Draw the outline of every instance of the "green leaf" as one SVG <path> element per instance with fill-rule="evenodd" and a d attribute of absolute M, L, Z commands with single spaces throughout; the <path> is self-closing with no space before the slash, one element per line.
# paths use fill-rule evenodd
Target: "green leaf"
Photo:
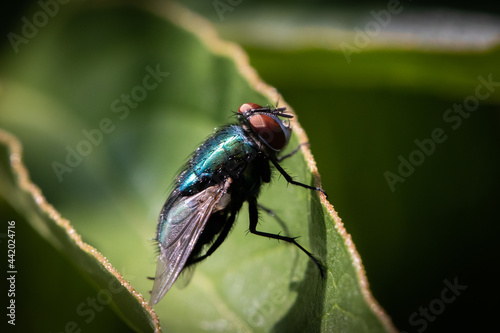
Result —
<path fill-rule="evenodd" d="M 17 212 L 17 223 L 27 223 L 57 251 L 45 247 L 39 238 L 33 242 L 60 262 L 69 261 L 98 289 L 87 296 L 96 299 L 100 310 L 109 304 L 104 296 L 111 280 L 119 291 L 111 294 L 112 308 L 133 330 L 146 331 L 158 329 L 156 315 L 146 303 L 152 284 L 146 277 L 155 275 L 155 247 L 153 242 L 158 214 L 179 168 L 198 144 L 218 126 L 232 120 L 231 112 L 244 102 L 266 104 L 278 101 L 276 92 L 260 80 L 248 65 L 245 54 L 238 48 L 217 39 L 210 25 L 177 6 L 172 5 L 143 9 L 132 7 L 94 7 L 80 4 L 69 5 L 14 55 L 4 58 L 0 121 L 3 128 L 11 133 L 1 132 L 2 152 L 2 212 Z M 248 234 L 248 219 L 245 205 L 229 238 L 210 258 L 199 264 L 189 286 L 181 290 L 173 288 L 155 308 L 165 332 L 217 330 L 234 331 L 339 331 L 372 332 L 393 330 L 389 319 L 371 296 L 359 257 L 339 218 L 324 196 L 288 184 L 276 175 L 273 185 L 264 187 L 259 201 L 287 222 L 285 231 L 271 216 L 263 216 L 259 229 L 276 233 L 282 231 L 296 237 L 327 265 L 327 277 L 322 281 L 314 264 L 299 250 L 286 244 Z M 77 295 L 66 301 L 64 292 L 55 296 L 44 292 L 45 286 L 35 282 L 38 298 L 54 297 L 74 312 L 70 317 L 40 319 L 45 323 L 24 323 L 28 329 L 43 327 L 62 330 L 71 321 L 84 330 L 94 319 L 81 314 L 80 304 L 89 300 Z M 304 148 L 302 152 L 284 162 L 284 168 L 298 180 L 312 185 L 320 181 L 309 149 Z M 308 139 L 299 124 L 293 122 L 294 133 L 289 150 Z M 73 266 L 65 263 L 52 273 L 74 279 Z M 102 332 L 120 324 L 116 319 L 102 320 Z M 18 301 L 32 302 L 35 296 L 22 294 Z M 94 307 L 95 318 L 102 314 Z"/>
<path fill-rule="evenodd" d="M 141 302 L 145 302 L 142 296 L 136 293 L 131 286 L 96 249 L 83 242 L 75 230 L 44 198 L 39 188 L 30 181 L 27 171 L 21 161 L 22 151 L 19 141 L 4 130 L 0 130 L 0 181 L 1 185 L 0 198 L 2 217 L 9 220 L 8 232 L 2 235 L 8 242 L 9 248 L 14 250 L 14 256 L 9 263 L 7 270 L 8 276 L 14 279 L 14 287 L 10 283 L 9 301 L 17 305 L 17 323 L 14 317 L 8 317 L 15 320 L 11 323 L 22 330 L 32 328 L 73 330 L 81 328 L 81 324 L 74 318 L 81 317 L 87 329 L 98 330 L 110 320 L 96 319 L 96 312 L 104 312 L 100 314 L 117 321 L 110 309 L 110 306 L 122 316 L 122 320 L 132 328 L 139 331 L 151 331 L 158 319 L 151 309 L 141 306 Z M 21 318 L 37 306 L 58 309 L 58 315 L 50 318 L 42 310 L 32 316 L 30 321 L 26 321 Z M 71 306 L 67 298 L 80 301 Z M 116 328 L 126 329 L 125 325 L 117 322 Z M 53 247 L 42 241 L 40 236 L 46 238 Z M 82 274 L 90 280 L 91 284 L 82 278 Z M 61 307 L 61 300 L 69 304 Z"/>
<path fill-rule="evenodd" d="M 282 7 L 252 10 L 245 4 L 226 14 L 226 20 L 218 25 L 221 34 L 235 40 L 245 48 L 253 65 L 265 81 L 277 87 L 299 114 L 301 124 L 307 131 L 325 190 L 341 215 L 363 260 L 373 293 L 400 330 L 409 332 L 428 327 L 428 331 L 477 330 L 478 321 L 485 327 L 494 327 L 495 312 L 491 309 L 478 309 L 476 303 L 487 303 L 491 297 L 491 284 L 485 282 L 484 276 L 496 276 L 496 260 L 500 255 L 498 244 L 500 212 L 497 207 L 500 185 L 500 150 L 499 129 L 500 81 L 498 25 L 498 13 L 480 13 L 478 4 L 472 4 L 474 11 L 443 10 L 434 2 L 434 9 L 409 6 L 401 2 L 405 9 L 366 46 L 353 54 L 349 63 L 340 47 L 342 41 L 354 45 L 355 27 L 363 28 L 373 18 L 371 11 L 385 10 L 385 4 L 353 7 L 359 19 L 353 19 L 345 9 L 318 7 L 316 12 L 301 8 L 291 12 Z M 443 282 L 456 280 L 469 288 L 456 299 L 430 322 L 419 310 L 437 304 L 446 286 Z M 392 188 L 385 177 L 386 171 L 400 176 L 401 159 L 409 160 L 411 156 L 414 164 Z M 424 153 L 415 142 L 430 142 L 434 129 L 442 129 L 446 139 Z"/>

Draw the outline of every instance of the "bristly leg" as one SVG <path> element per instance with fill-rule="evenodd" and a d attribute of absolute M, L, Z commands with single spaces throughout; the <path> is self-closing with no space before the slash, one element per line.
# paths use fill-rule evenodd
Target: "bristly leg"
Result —
<path fill-rule="evenodd" d="M 275 213 L 272 209 L 266 207 L 259 203 L 257 203 L 259 209 L 264 211 L 265 212 L 270 216 L 276 220 L 280 226 L 284 231 L 284 233 L 286 236 L 290 236 L 290 233 L 288 227 L 284 221 L 278 216 Z"/>
<path fill-rule="evenodd" d="M 326 192 L 321 188 L 319 187 L 315 187 L 295 181 L 293 179 L 281 166 L 275 159 L 271 158 L 270 159 L 271 161 L 276 168 L 280 173 L 282 175 L 283 175 L 286 180 L 293 185 L 300 186 L 309 189 L 318 191 L 322 193 L 326 196 L 327 196 Z"/>
<path fill-rule="evenodd" d="M 305 142 L 298 145 L 294 150 L 287 154 L 279 157 L 277 159 L 278 162 L 280 162 L 292 156 L 298 152 L 301 148 L 303 146 L 310 146 L 309 142 Z"/>
<path fill-rule="evenodd" d="M 309 257 L 315 264 L 318 268 L 323 279 L 325 278 L 325 268 L 320 261 L 304 248 L 295 240 L 298 237 L 288 237 L 277 234 L 263 232 L 256 230 L 258 222 L 258 207 L 256 198 L 252 198 L 248 199 L 249 209 L 249 229 L 250 233 L 260 236 L 266 237 L 287 242 L 293 244 L 309 256 Z"/>

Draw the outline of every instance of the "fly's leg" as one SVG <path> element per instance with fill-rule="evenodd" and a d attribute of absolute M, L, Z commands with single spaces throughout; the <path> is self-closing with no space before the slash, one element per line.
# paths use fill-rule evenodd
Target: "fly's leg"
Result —
<path fill-rule="evenodd" d="M 269 215 L 275 219 L 284 231 L 284 234 L 288 236 L 290 235 L 289 229 L 282 219 L 277 216 L 273 210 L 266 207 L 258 203 L 257 204 L 259 209 L 263 210 L 264 211 Z"/>
<path fill-rule="evenodd" d="M 271 209 L 266 207 L 259 203 L 257 203 L 260 212 L 261 209 L 263 211 L 276 220 L 280 226 L 283 230 L 283 234 L 288 237 L 290 237 L 290 232 L 285 222 L 277 215 L 276 215 L 275 211 Z M 299 259 L 300 254 L 298 252 L 297 254 L 294 261 L 296 265 L 298 259 Z M 290 275 L 293 276 L 293 273 Z M 295 264 L 294 267 L 296 266 Z"/>
<path fill-rule="evenodd" d="M 236 216 L 236 212 L 231 212 L 230 216 L 225 223 L 223 228 L 219 235 L 215 241 L 210 247 L 204 255 L 194 258 L 189 258 L 185 265 L 184 269 L 209 257 L 224 241 L 228 235 L 233 225 Z"/>
<path fill-rule="evenodd" d="M 258 222 L 258 208 L 256 198 L 248 198 L 249 210 L 249 231 L 253 234 L 278 240 L 281 240 L 293 244 L 309 256 L 309 257 L 315 264 L 318 268 L 320 272 L 321 277 L 325 278 L 324 268 L 320 261 L 316 258 L 308 251 L 304 248 L 295 240 L 297 238 L 282 236 L 282 235 L 263 232 L 256 230 Z"/>
<path fill-rule="evenodd" d="M 310 146 L 309 142 L 305 142 L 300 144 L 291 152 L 278 158 L 277 159 L 278 162 L 280 162 L 287 158 L 291 157 L 292 156 L 298 152 L 301 148 L 303 146 Z"/>
<path fill-rule="evenodd" d="M 318 191 L 322 193 L 326 196 L 327 196 L 326 192 L 321 188 L 319 187 L 315 187 L 304 184 L 293 180 L 293 179 L 280 165 L 275 159 L 271 158 L 270 159 L 271 161 L 276 168 L 280 173 L 282 175 L 283 175 L 286 180 L 293 185 L 295 185 L 303 187 L 309 189 Z"/>

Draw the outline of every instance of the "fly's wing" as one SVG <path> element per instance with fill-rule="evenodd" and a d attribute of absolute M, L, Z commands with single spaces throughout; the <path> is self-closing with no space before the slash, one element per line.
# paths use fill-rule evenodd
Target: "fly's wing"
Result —
<path fill-rule="evenodd" d="M 229 194 L 227 194 L 231 179 L 229 178 L 224 182 L 210 187 L 192 196 L 181 196 L 177 197 L 173 204 L 169 205 L 167 211 L 163 210 L 160 218 L 161 230 L 158 230 L 158 240 L 160 248 L 160 254 L 157 262 L 157 266 L 153 288 L 151 293 L 150 304 L 155 306 L 171 287 L 178 277 L 181 272 L 199 237 L 209 217 L 215 212 L 222 209 L 227 205 Z"/>

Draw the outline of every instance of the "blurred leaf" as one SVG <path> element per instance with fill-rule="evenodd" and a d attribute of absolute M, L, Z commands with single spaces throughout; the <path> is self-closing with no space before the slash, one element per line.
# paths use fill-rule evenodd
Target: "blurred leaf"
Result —
<path fill-rule="evenodd" d="M 102 288 L 109 279 L 121 276 L 107 263 L 106 258 L 124 277 L 122 284 L 130 290 L 113 297 L 114 308 L 134 330 L 147 331 L 155 325 L 155 317 L 140 295 L 147 295 L 153 284 L 145 278 L 155 274 L 155 249 L 152 243 L 159 211 L 168 194 L 169 185 L 190 152 L 217 126 L 230 121 L 231 112 L 244 102 L 275 103 L 279 96 L 256 77 L 240 50 L 215 38 L 209 25 L 176 6 L 157 7 L 148 11 L 128 7 L 96 8 L 68 4 L 67 11 L 61 12 L 16 54 L 2 61 L 4 65 L 0 113 L 1 126 L 17 136 L 23 145 L 23 157 L 32 181 L 42 189 L 44 197 L 71 223 L 72 227 L 59 217 L 59 213 L 45 208 L 44 199 L 31 193 L 16 180 L 18 169 L 3 172 L 9 187 L 2 195 L 15 210 L 55 247 L 86 273 L 93 283 Z M 390 321 L 370 294 L 359 257 L 333 208 L 316 194 L 287 184 L 281 177 L 276 177 L 274 185 L 264 188 L 260 202 L 274 210 L 286 223 L 289 232 L 327 264 L 327 280 L 320 279 L 317 269 L 307 257 L 292 246 L 246 234 L 248 219 L 244 206 L 232 234 L 216 253 L 198 266 L 191 284 L 184 290 L 172 289 L 156 307 L 164 330 L 169 332 L 214 330 L 233 331 L 338 331 L 373 332 L 393 330 Z M 297 180 L 312 184 L 318 180 L 309 150 L 282 164 Z M 264 215 L 259 229 L 278 233 L 282 228 L 270 217 Z M 295 131 L 289 150 L 308 139 L 297 123 L 293 123 Z M 4 169 L 9 170 L 7 159 L 18 158 L 10 151 L 3 154 Z M 29 302 L 31 295 L 23 295 L 23 300 Z M 76 230 L 85 242 L 80 243 Z M 58 274 L 66 274 L 62 266 Z"/>
<path fill-rule="evenodd" d="M 82 324 L 75 321 L 75 312 L 85 323 L 87 328 L 95 329 L 96 325 L 103 324 L 102 318 L 95 321 L 96 313 L 105 310 L 106 315 L 111 316 L 106 306 L 110 304 L 128 325 L 138 331 L 152 331 L 157 320 L 152 310 L 141 306 L 140 302 L 144 301 L 141 296 L 134 293 L 132 288 L 101 254 L 92 247 L 84 243 L 68 221 L 62 218 L 56 210 L 48 204 L 39 189 L 29 180 L 27 172 L 21 161 L 22 152 L 20 144 L 15 138 L 4 131 L 0 129 L 0 180 L 1 184 L 0 199 L 2 216 L 12 222 L 14 226 L 9 233 L 17 251 L 17 259 L 10 263 L 8 271 L 15 271 L 17 297 L 9 297 L 17 302 L 17 312 L 27 312 L 38 303 L 41 295 L 44 306 L 49 306 L 52 302 L 50 294 L 56 292 L 59 296 L 53 309 L 59 309 L 62 295 L 81 300 L 69 311 L 70 307 L 63 307 L 56 316 L 49 318 L 36 316 L 40 321 L 33 322 L 20 320 L 24 314 L 17 315 L 17 329 L 29 330 L 35 322 L 38 329 L 54 329 L 75 330 Z M 93 288 L 98 288 L 97 293 L 87 286 L 88 282 L 80 277 L 82 273 L 91 280 Z M 59 252 L 47 247 L 45 243 L 40 241 L 40 236 L 45 237 Z M 26 227 L 28 222 L 39 233 L 38 237 L 33 235 L 33 231 Z M 24 301 L 29 297 L 19 297 L 19 295 L 34 297 L 27 308 Z M 74 267 L 67 264 L 66 257 L 79 269 L 75 276 Z M 51 268 L 58 272 L 56 279 L 51 273 Z M 37 289 L 33 290 L 33 281 L 37 281 Z M 75 281 L 79 283 L 78 288 L 74 286 Z M 54 282 L 58 283 L 53 291 Z M 62 318 L 63 312 L 68 317 Z M 45 263 L 39 266 L 38 261 Z M 47 264 L 46 258 L 51 258 Z M 33 292 L 30 296 L 28 290 Z"/>

